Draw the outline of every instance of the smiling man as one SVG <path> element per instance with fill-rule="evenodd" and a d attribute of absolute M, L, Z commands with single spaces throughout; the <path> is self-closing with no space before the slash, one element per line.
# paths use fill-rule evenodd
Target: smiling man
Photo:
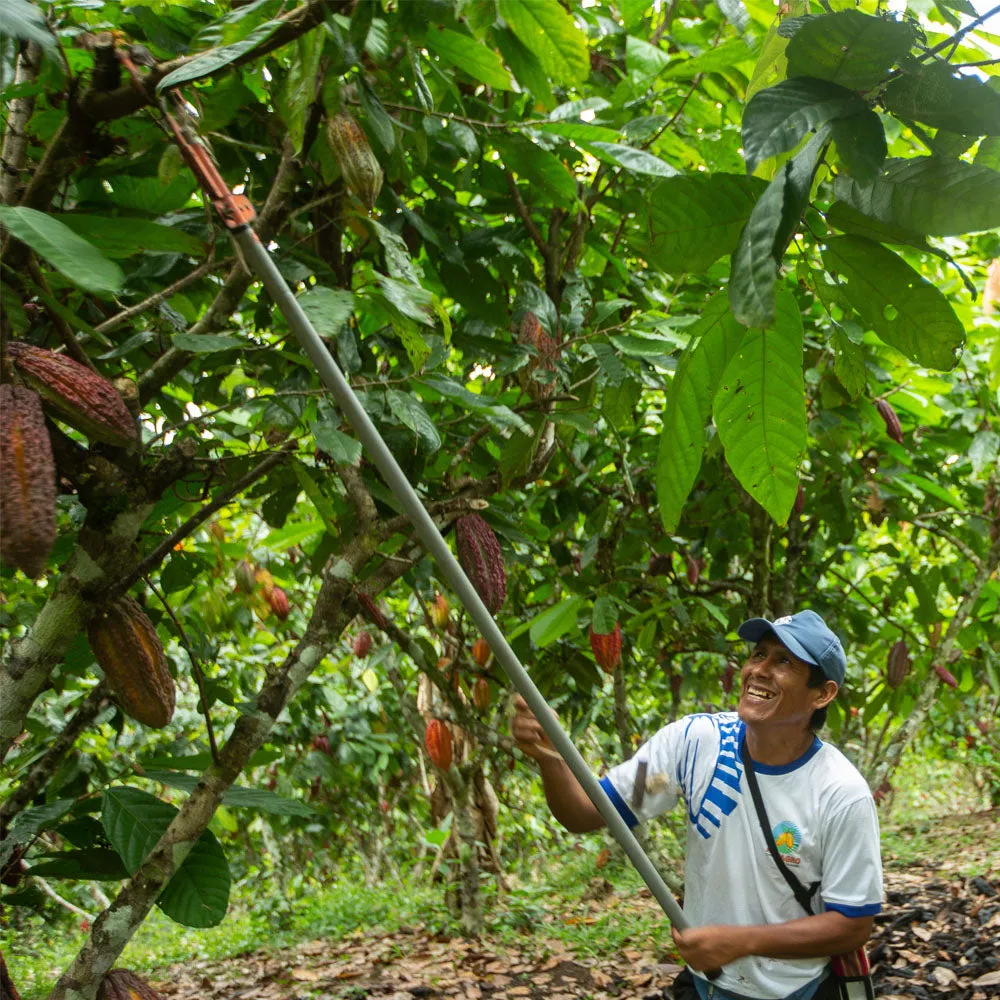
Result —
<path fill-rule="evenodd" d="M 830 971 L 830 957 L 860 947 L 870 935 L 874 915 L 881 910 L 882 877 L 876 808 L 865 780 L 837 749 L 816 737 L 847 670 L 842 644 L 817 613 L 808 610 L 773 621 L 750 619 L 737 632 L 754 645 L 742 669 L 738 712 L 691 715 L 661 729 L 630 760 L 612 769 L 601 783 L 630 826 L 659 815 L 683 799 L 687 813 L 685 910 L 692 928 L 672 936 L 690 971 L 678 976 L 674 996 L 717 1000 L 736 998 L 823 1000 L 839 996 Z M 547 800 L 555 818 L 573 833 L 601 828 L 605 823 L 565 764 L 545 754 L 552 745 L 522 699 L 518 701 L 512 731 L 522 750 L 539 761 Z M 800 906 L 771 855 L 747 784 L 745 754 L 752 761 L 774 842 L 785 864 L 811 893 L 812 916 Z M 710 983 L 700 972 L 721 967 L 722 974 Z"/>

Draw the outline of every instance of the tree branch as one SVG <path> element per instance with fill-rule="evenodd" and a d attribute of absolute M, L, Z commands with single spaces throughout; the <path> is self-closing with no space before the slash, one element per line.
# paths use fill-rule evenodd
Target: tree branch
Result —
<path fill-rule="evenodd" d="M 24 168 L 28 138 L 27 127 L 34 110 L 35 96 L 30 91 L 41 63 L 41 48 L 36 42 L 30 42 L 18 53 L 13 83 L 15 91 L 24 86 L 30 92 L 22 97 L 13 98 L 7 108 L 7 119 L 0 159 L 0 204 L 9 205 L 15 203 L 21 173 Z"/>

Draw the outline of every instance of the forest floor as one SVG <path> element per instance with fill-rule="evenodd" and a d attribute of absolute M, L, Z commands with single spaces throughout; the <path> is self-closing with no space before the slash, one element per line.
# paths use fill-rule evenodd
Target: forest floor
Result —
<path fill-rule="evenodd" d="M 177 963 L 151 979 L 168 1000 L 413 1000 L 419 998 L 566 1000 L 652 1000 L 670 996 L 670 985 L 680 968 L 666 932 L 664 945 L 652 948 L 646 940 L 631 948 L 627 937 L 612 958 L 578 955 L 565 934 L 554 935 L 554 924 L 585 925 L 621 915 L 621 921 L 633 921 L 640 910 L 656 911 L 657 905 L 645 888 L 626 897 L 601 875 L 596 875 L 577 900 L 552 901 L 520 935 L 469 941 L 408 927 L 392 933 L 356 930 L 345 938 L 305 940 L 286 950 L 262 949 L 224 960 Z M 911 850 L 886 855 L 886 902 L 869 945 L 880 1000 L 947 998 L 951 1000 L 984 1000 L 1000 996 L 1000 813 L 995 811 L 934 821 L 913 829 L 912 843 L 924 857 L 918 859 Z"/>

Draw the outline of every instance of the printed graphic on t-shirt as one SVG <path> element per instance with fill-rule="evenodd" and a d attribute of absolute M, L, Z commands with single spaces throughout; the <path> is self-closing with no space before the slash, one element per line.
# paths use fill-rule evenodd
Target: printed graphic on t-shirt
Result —
<path fill-rule="evenodd" d="M 792 821 L 782 820 L 773 827 L 772 834 L 776 846 L 784 862 L 789 865 L 798 865 L 802 862 L 798 853 L 802 840 L 801 831 Z"/>
<path fill-rule="evenodd" d="M 739 756 L 739 741 L 742 733 L 740 719 L 735 718 L 718 724 L 720 743 L 716 762 L 711 780 L 697 811 L 693 807 L 691 791 L 695 783 L 694 778 L 698 765 L 698 744 L 693 741 L 688 747 L 680 779 L 685 799 L 689 802 L 689 819 L 703 839 L 708 839 L 721 825 L 722 819 L 733 812 L 741 795 L 740 781 L 742 766 Z M 705 716 L 690 716 L 688 730 L 696 720 Z"/>

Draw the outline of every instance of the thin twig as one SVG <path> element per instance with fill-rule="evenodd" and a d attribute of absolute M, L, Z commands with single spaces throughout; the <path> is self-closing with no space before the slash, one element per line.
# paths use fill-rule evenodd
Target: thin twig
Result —
<path fill-rule="evenodd" d="M 96 372 L 96 366 L 83 349 L 69 325 L 62 315 L 43 300 L 42 305 L 47 315 L 58 333 L 61 340 L 72 359 Z M 32 278 L 47 298 L 54 300 L 50 287 L 36 259 L 32 256 L 29 260 L 29 270 Z"/>
<path fill-rule="evenodd" d="M 953 35 L 924 52 L 919 58 L 927 59 L 961 40 L 967 33 L 1000 12 L 1000 5 L 997 5 L 977 17 L 967 25 L 957 31 Z"/>

